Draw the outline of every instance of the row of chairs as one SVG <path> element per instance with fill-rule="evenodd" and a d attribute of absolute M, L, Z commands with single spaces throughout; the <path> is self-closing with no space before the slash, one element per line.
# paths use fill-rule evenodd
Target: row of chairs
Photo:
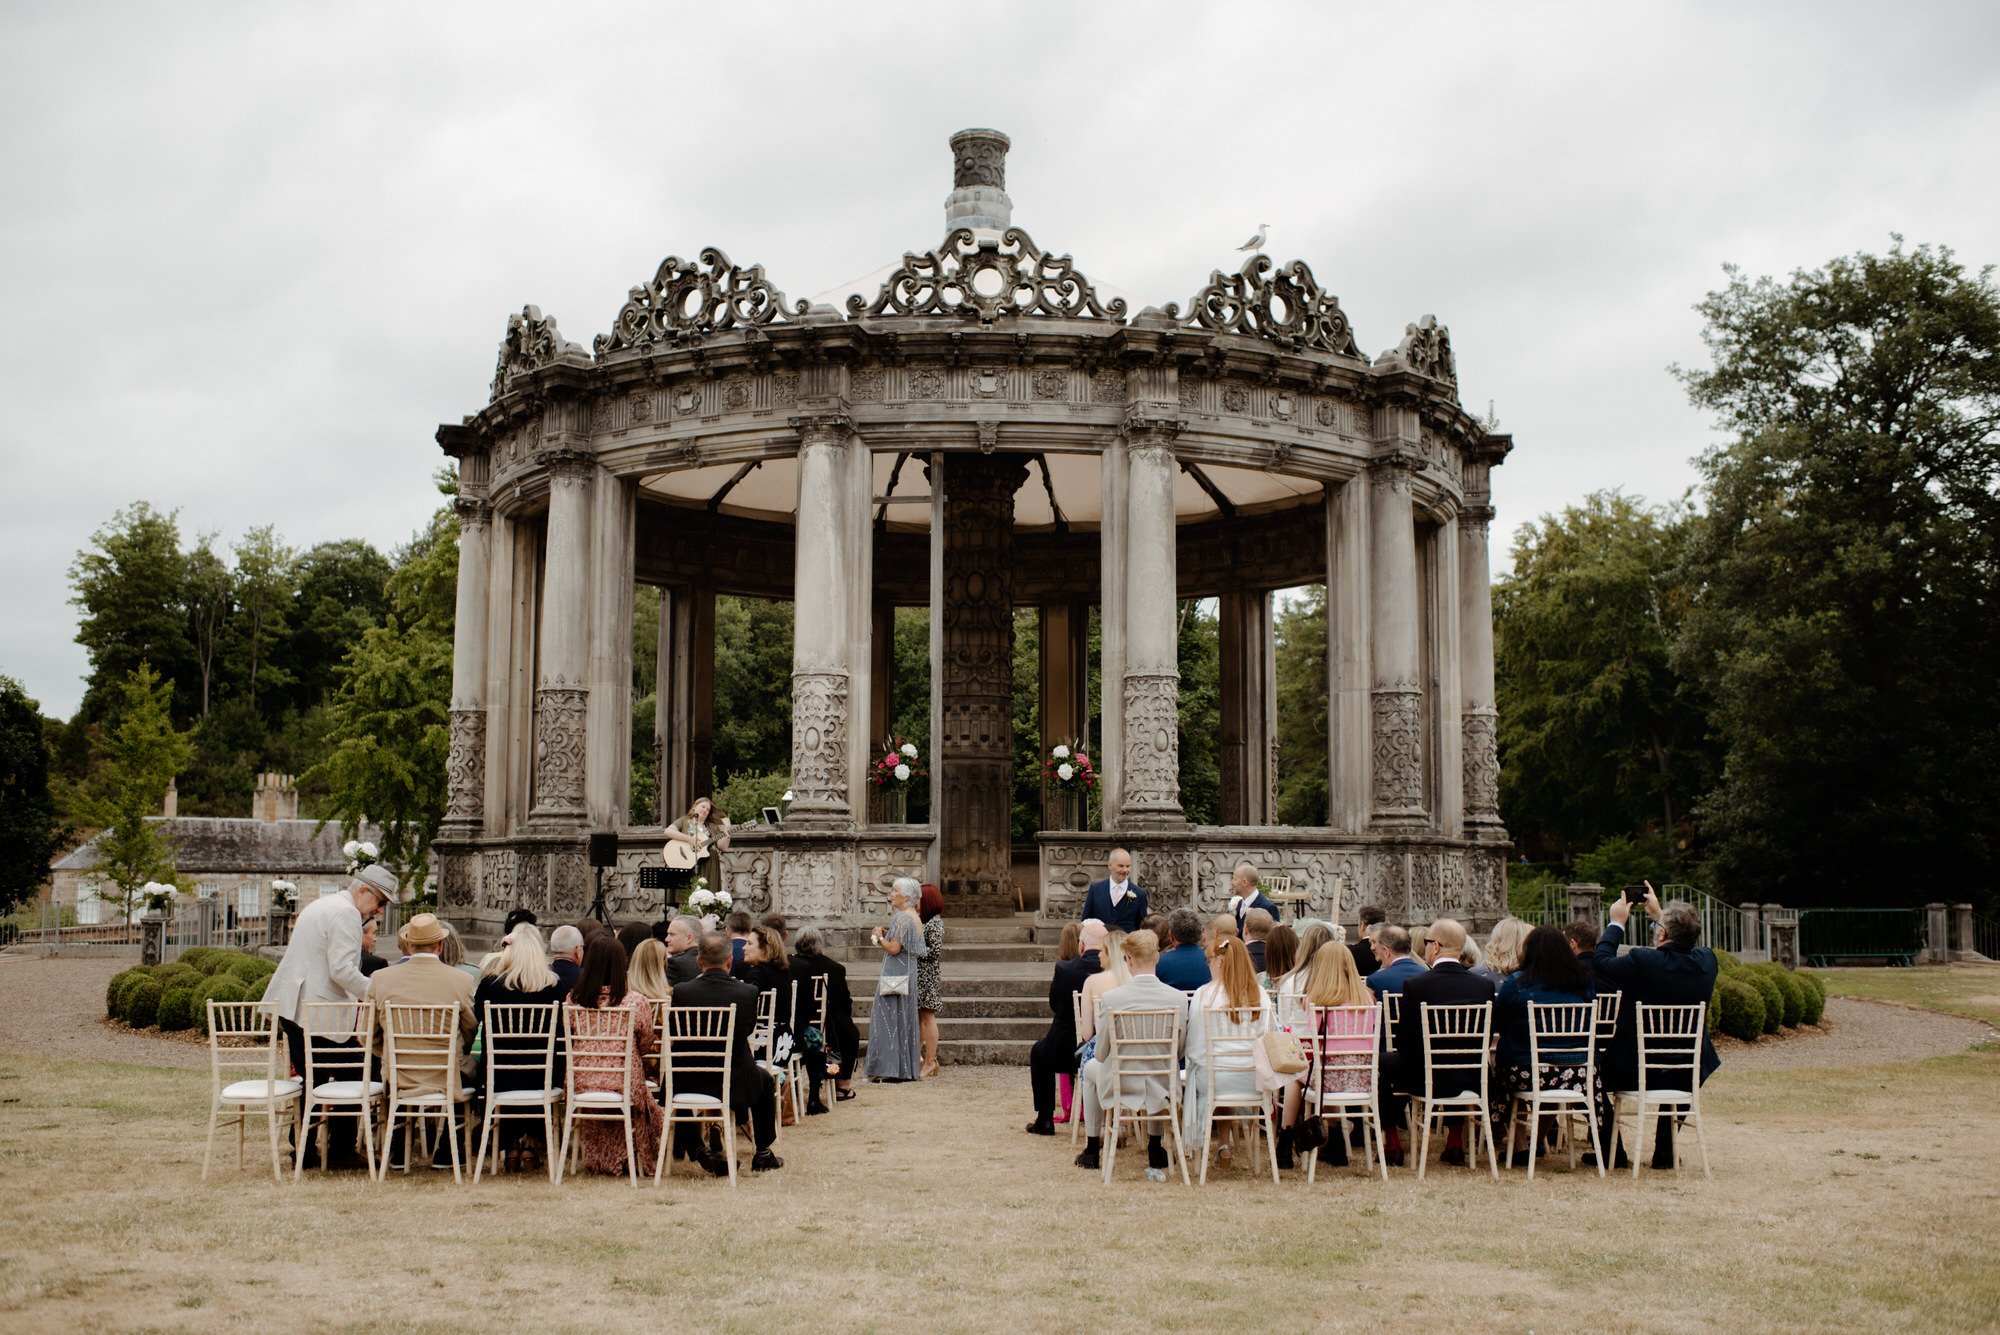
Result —
<path fill-rule="evenodd" d="M 472 1096 L 461 1081 L 459 1013 L 455 1006 L 382 1005 L 382 1079 L 371 1078 L 368 1056 L 374 1045 L 378 1008 L 370 1002 L 308 1003 L 299 1019 L 306 1038 L 304 1078 L 282 1074 L 286 1057 L 275 1011 L 264 1002 L 208 1002 L 213 1101 L 202 1175 L 209 1176 L 217 1131 L 232 1124 L 238 1129 L 238 1168 L 242 1168 L 250 1119 L 266 1117 L 273 1177 L 282 1182 L 280 1116 L 300 1119 L 292 1180 L 299 1181 L 311 1135 L 336 1115 L 358 1117 L 370 1177 L 385 1179 L 396 1128 L 404 1130 L 403 1172 L 409 1171 L 409 1142 L 438 1122 L 458 1182 L 463 1182 L 460 1139 L 471 1131 L 464 1114 Z M 624 1128 L 631 1181 L 640 1181 L 633 1131 L 632 1077 L 639 1071 L 634 1012 L 621 1006 L 599 1010 L 553 1003 L 487 1006 L 484 1021 L 485 1108 L 472 1180 L 477 1183 L 497 1145 L 494 1128 L 503 1121 L 534 1120 L 544 1127 L 551 1182 L 559 1183 L 576 1146 L 575 1127 L 580 1121 L 619 1121 Z M 735 1119 L 728 1105 L 737 1012 L 731 1007 L 667 1007 L 655 1002 L 667 1123 L 652 1171 L 657 1185 L 667 1171 L 675 1123 L 718 1124 L 733 1186 L 736 1181 Z M 721 1097 L 687 1089 L 689 1083 L 714 1084 Z M 559 1086 L 554 1074 L 560 1047 L 566 1075 Z M 559 1148 L 555 1123 L 558 1107 L 563 1115 Z"/>
<path fill-rule="evenodd" d="M 1513 1103 L 1508 1122 L 1508 1167 L 1512 1167 L 1514 1133 L 1525 1121 L 1529 1134 L 1529 1178 L 1534 1178 L 1542 1117 L 1551 1117 L 1574 1170 L 1579 1159 L 1575 1125 L 1580 1122 L 1602 1178 L 1607 1157 L 1599 1141 L 1595 1109 L 1599 1086 L 1596 1051 L 1616 1030 L 1622 994 L 1613 991 L 1587 1003 L 1533 1003 L 1530 1007 L 1530 1087 Z M 1378 1006 L 1319 1008 L 1301 1004 L 1294 1023 L 1310 1061 L 1303 1092 L 1308 1114 L 1357 1122 L 1362 1129 L 1363 1167 L 1388 1177 L 1379 1094 L 1381 1052 L 1394 1050 L 1402 996 L 1387 993 Z M 1411 1122 L 1419 1128 L 1418 1178 L 1427 1173 L 1431 1132 L 1453 1117 L 1478 1119 L 1468 1142 L 1475 1168 L 1482 1136 L 1490 1172 L 1497 1180 L 1498 1162 L 1490 1113 L 1489 1058 L 1493 1009 L 1490 1004 L 1424 1006 L 1423 1092 L 1411 1096 Z M 1114 1011 L 1107 1016 L 1116 1097 L 1105 1133 L 1104 1180 L 1108 1183 L 1127 1112 L 1149 1122 L 1168 1116 L 1184 1180 L 1189 1178 L 1178 1125 L 1186 1073 L 1179 1048 L 1185 1010 Z M 1637 1178 L 1649 1127 L 1662 1115 L 1684 1117 L 1695 1131 L 1705 1177 L 1709 1172 L 1699 1101 L 1699 1063 L 1707 1007 L 1640 1005 L 1637 1011 L 1640 1073 L 1637 1090 L 1610 1092 L 1620 1120 L 1630 1111 L 1636 1126 L 1630 1159 Z M 1279 1181 L 1271 1096 L 1226 1093 L 1227 1087 L 1255 1089 L 1256 1057 L 1266 1027 L 1259 1021 L 1233 1021 L 1223 1012 L 1210 1017 L 1201 1180 L 1205 1183 L 1216 1124 L 1247 1124 L 1262 1135 L 1273 1181 Z M 1350 1089 L 1326 1089 L 1322 1071 L 1351 1071 Z M 1558 1068 L 1580 1073 L 1579 1088 L 1545 1078 Z M 1307 1181 L 1316 1181 L 1317 1156 L 1308 1156 Z M 1072 1103 L 1072 1144 L 1082 1120 Z"/>

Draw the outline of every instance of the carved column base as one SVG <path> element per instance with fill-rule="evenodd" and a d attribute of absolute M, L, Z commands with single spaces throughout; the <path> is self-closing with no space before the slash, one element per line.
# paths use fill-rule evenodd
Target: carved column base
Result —
<path fill-rule="evenodd" d="M 532 832 L 559 832 L 583 828 L 587 818 L 584 790 L 588 690 L 564 686 L 544 686 L 537 690 L 536 760 L 535 787 L 537 800 L 527 823 Z"/>
<path fill-rule="evenodd" d="M 1467 837 L 1482 843 L 1506 843 L 1507 835 L 1497 806 L 1499 773 L 1497 753 L 1497 713 L 1491 708 L 1467 709 L 1462 716 L 1462 776 Z"/>
<path fill-rule="evenodd" d="M 1184 828 L 1188 823 L 1178 799 L 1178 673 L 1127 673 L 1124 679 L 1124 803 L 1117 822 L 1122 827 L 1154 829 Z"/>
<path fill-rule="evenodd" d="M 1430 821 L 1423 805 L 1420 691 L 1394 687 L 1376 689 L 1372 695 L 1372 789 L 1371 828 L 1378 830 L 1426 830 Z"/>
<path fill-rule="evenodd" d="M 447 764 L 448 793 L 446 814 L 439 831 L 439 842 L 462 842 L 477 837 L 482 828 L 486 771 L 487 718 L 485 708 L 453 708 L 450 712 L 450 737 Z"/>

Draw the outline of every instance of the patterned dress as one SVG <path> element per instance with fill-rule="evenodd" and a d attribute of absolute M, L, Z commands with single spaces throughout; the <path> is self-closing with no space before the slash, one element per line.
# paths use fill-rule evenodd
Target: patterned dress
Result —
<path fill-rule="evenodd" d="M 645 1086 L 644 1063 L 636 1060 L 631 1068 L 630 1093 L 633 1106 L 633 1142 L 642 1172 L 649 1169 L 657 1154 L 664 1126 L 664 1110 Z M 627 1173 L 624 1130 L 616 1121 L 594 1120 L 579 1123 L 575 1132 L 581 1139 L 586 1170 L 615 1176 Z M 620 1004 L 634 1012 L 634 1039 L 640 1057 L 658 1050 L 658 1039 L 649 1002 L 640 992 L 629 990 Z M 609 1076 L 584 1071 L 576 1076 L 577 1091 L 615 1092 L 615 1084 L 603 1083 Z M 608 1055 L 616 1055 L 616 1047 L 607 1040 L 570 1039 L 577 1051 L 594 1052 L 598 1049 L 609 1049 Z M 600 1007 L 609 1006 L 610 996 L 607 988 L 600 998 Z"/>
<path fill-rule="evenodd" d="M 924 955 L 919 959 L 916 984 L 917 1008 L 921 1011 L 940 1012 L 942 1004 L 940 958 L 944 940 L 944 927 L 942 916 L 938 915 L 923 924 Z"/>

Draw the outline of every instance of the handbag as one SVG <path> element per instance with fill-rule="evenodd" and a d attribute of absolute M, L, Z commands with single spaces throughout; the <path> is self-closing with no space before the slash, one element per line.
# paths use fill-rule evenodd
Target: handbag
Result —
<path fill-rule="evenodd" d="M 781 1030 L 773 1037 L 771 1051 L 773 1063 L 783 1065 L 789 1061 L 794 1051 L 793 1035 L 787 1030 Z"/>
<path fill-rule="evenodd" d="M 900 975 L 883 975 L 879 977 L 876 996 L 909 996 L 910 975 L 906 974 Z"/>
<path fill-rule="evenodd" d="M 1308 1065 L 1303 1046 L 1295 1035 L 1283 1030 L 1273 1030 L 1263 1035 L 1261 1040 L 1266 1058 L 1273 1074 L 1280 1076 L 1292 1076 L 1304 1072 Z"/>

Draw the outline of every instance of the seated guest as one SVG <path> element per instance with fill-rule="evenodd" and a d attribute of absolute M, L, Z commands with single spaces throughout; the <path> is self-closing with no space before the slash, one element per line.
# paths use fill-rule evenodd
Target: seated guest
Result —
<path fill-rule="evenodd" d="M 853 1099 L 851 1080 L 861 1049 L 844 965 L 825 956 L 821 933 L 814 927 L 800 929 L 790 956 L 791 973 L 798 997 L 794 1020 L 796 1034 L 805 1035 L 817 1016 L 814 995 L 814 978 L 826 977 L 826 1021 L 818 1049 L 808 1043 L 803 1046 L 803 1059 L 810 1086 L 809 1115 L 828 1111 L 822 1096 L 823 1084 L 830 1075 L 834 1079 L 836 1100 Z"/>
<path fill-rule="evenodd" d="M 1115 929 L 1129 932 L 1138 929 L 1148 914 L 1148 894 L 1132 877 L 1132 858 L 1128 851 L 1121 848 L 1112 851 L 1107 860 L 1107 877 L 1089 884 L 1079 921 L 1094 920 L 1102 921 L 1108 930 Z"/>
<path fill-rule="evenodd" d="M 1251 910 L 1263 910 L 1274 923 L 1278 916 L 1277 906 L 1259 888 L 1259 873 L 1254 865 L 1246 861 L 1239 864 L 1232 870 L 1230 910 L 1238 926 L 1239 933 L 1247 940 L 1252 939 L 1246 923 Z"/>
<path fill-rule="evenodd" d="M 1156 940 L 1161 943 L 1163 948 L 1168 939 L 1167 932 L 1167 913 L 1154 909 L 1148 913 L 1140 929 L 1154 932 Z"/>
<path fill-rule="evenodd" d="M 1662 906 L 1648 883 L 1644 903 L 1655 925 L 1654 947 L 1634 947 L 1621 956 L 1619 950 L 1633 908 L 1622 894 L 1610 905 L 1608 922 L 1593 954 L 1600 989 L 1623 992 L 1616 1030 L 1603 1056 L 1601 1068 L 1602 1088 L 1613 1093 L 1638 1089 L 1637 1006 L 1710 1003 L 1718 973 L 1718 962 L 1712 950 L 1699 944 L 1701 924 L 1697 910 L 1684 900 Z M 1673 1166 L 1672 1118 L 1663 1115 L 1659 1120 L 1652 1162 L 1654 1168 Z M 1703 1038 L 1698 1075 L 1703 1083 L 1720 1064 L 1711 1040 Z M 1602 1143 L 1610 1144 L 1609 1127 Z"/>
<path fill-rule="evenodd" d="M 1190 908 L 1178 908 L 1168 915 L 1168 934 L 1173 944 L 1160 955 L 1156 971 L 1159 980 L 1184 992 L 1193 991 L 1210 981 L 1211 976 L 1206 956 L 1201 946 L 1202 926 L 1198 915 Z"/>
<path fill-rule="evenodd" d="M 1081 951 L 1077 958 L 1056 964 L 1049 992 L 1049 1005 L 1052 1017 L 1050 1028 L 1030 1049 L 1031 1085 L 1035 1117 L 1026 1127 L 1029 1134 L 1054 1136 L 1054 1117 L 1058 1074 L 1075 1075 L 1077 1040 L 1072 1002 L 1090 976 L 1100 970 L 1100 953 L 1108 931 L 1103 922 L 1093 919 L 1082 922 L 1079 939 Z"/>
<path fill-rule="evenodd" d="M 571 1004 L 586 1010 L 629 1009 L 632 1014 L 632 1041 L 637 1059 L 658 1051 L 659 1041 L 647 998 L 630 986 L 625 951 L 613 934 L 605 931 L 588 941 L 577 983 L 568 1000 Z M 643 1060 L 633 1061 L 626 1087 L 632 1106 L 632 1142 L 641 1164 L 652 1164 L 664 1129 L 664 1111 L 646 1087 Z M 628 1173 L 625 1129 L 616 1122 L 594 1119 L 577 1125 L 587 1170 L 613 1176 Z M 609 1039 L 594 1039 L 569 1032 L 565 1040 L 571 1056 L 616 1056 L 619 1050 Z M 594 1071 L 572 1071 L 576 1092 L 618 1092 L 615 1073 Z"/>
<path fill-rule="evenodd" d="M 1144 1093 L 1120 1093 L 1113 1072 L 1115 1053 L 1107 1017 L 1105 1031 L 1099 1038 L 1097 1054 L 1083 1066 L 1078 1077 L 1083 1087 L 1082 1115 L 1088 1143 L 1075 1161 L 1080 1168 L 1101 1169 L 1102 1117 L 1114 1099 L 1125 1100 L 1127 1109 L 1165 1109 L 1171 1104 L 1166 1079 L 1148 1079 Z M 1181 1013 L 1187 1002 L 1181 991 L 1159 981 L 1154 972 L 1159 953 L 1157 936 L 1143 929 L 1119 939 L 1115 947 L 1108 937 L 1104 953 L 1117 955 L 1118 971 L 1126 976 L 1126 982 L 1102 993 L 1101 1012 L 1106 1017 L 1121 1011 L 1170 1009 Z M 1160 1133 L 1148 1135 L 1148 1179 L 1165 1182 L 1169 1159 Z M 1109 969 L 1089 980 L 1092 984 L 1111 973 Z"/>
<path fill-rule="evenodd" d="M 1082 953 L 1080 941 L 1082 926 L 1080 921 L 1073 920 L 1065 923 L 1060 933 L 1054 961 L 1060 963 L 1077 958 Z"/>
<path fill-rule="evenodd" d="M 1276 924 L 1275 916 L 1262 908 L 1250 908 L 1239 918 L 1242 936 L 1255 972 L 1261 974 L 1265 972 L 1265 955 L 1268 938 Z"/>
<path fill-rule="evenodd" d="M 1271 980 L 1268 986 L 1276 1005 L 1274 1021 L 1279 1027 L 1289 1029 L 1304 1022 L 1303 999 L 1311 968 L 1320 947 L 1335 939 L 1335 933 L 1345 931 L 1337 926 L 1316 921 L 1308 923 L 1298 935 L 1293 966 L 1286 970 L 1267 973 Z"/>
<path fill-rule="evenodd" d="M 1594 993 L 1585 967 L 1562 932 L 1550 926 L 1536 926 L 1524 936 L 1519 952 L 1520 966 L 1500 984 L 1495 1005 L 1494 1027 L 1496 1042 L 1491 1098 L 1496 1136 L 1504 1134 L 1510 1122 L 1512 1102 L 1533 1089 L 1530 1005 L 1588 1003 Z M 1543 1087 L 1583 1091 L 1586 1083 L 1586 1051 L 1545 1053 L 1542 1074 Z"/>
<path fill-rule="evenodd" d="M 1356 936 L 1349 941 L 1349 949 L 1355 960 L 1358 974 L 1365 979 L 1373 973 L 1379 965 L 1373 949 L 1372 936 L 1373 930 L 1385 921 L 1383 910 L 1374 904 L 1363 905 L 1358 913 L 1358 931 Z"/>
<path fill-rule="evenodd" d="M 1466 939 L 1464 927 L 1453 919 L 1439 919 L 1428 928 L 1424 945 L 1429 969 L 1406 980 L 1401 987 L 1403 997 L 1396 1035 L 1399 1074 L 1404 1094 L 1425 1094 L 1423 1012 L 1428 1005 L 1490 1004 L 1496 992 L 1491 981 L 1466 969 L 1459 956 Z M 1436 1073 L 1431 1093 L 1441 1097 L 1476 1090 L 1480 1082 L 1477 1071 L 1455 1069 Z M 1455 1122 L 1450 1129 L 1443 1158 L 1445 1163 L 1464 1163 L 1463 1126 Z M 1390 1145 L 1397 1143 L 1393 1132 Z"/>
<path fill-rule="evenodd" d="M 1099 972 L 1086 979 L 1081 989 L 1077 1034 L 1080 1062 L 1082 1050 L 1096 1034 L 1096 1017 L 1101 999 L 1107 992 L 1130 981 L 1131 976 L 1120 946 L 1128 934 L 1114 930 L 1108 933 L 1100 951 L 1101 968 Z"/>
<path fill-rule="evenodd" d="M 478 963 L 466 960 L 462 938 L 450 923 L 440 921 L 446 933 L 446 939 L 441 944 L 438 954 L 442 962 L 465 973 L 474 980 L 475 986 L 483 971 Z"/>
<path fill-rule="evenodd" d="M 502 939 L 512 933 L 514 928 L 524 923 L 538 927 L 538 918 L 534 910 L 518 907 L 508 912 L 503 922 Z"/>
<path fill-rule="evenodd" d="M 739 969 L 742 963 L 744 949 L 755 922 L 747 911 L 735 910 L 725 918 L 724 927 L 731 941 L 732 959 L 732 973 Z"/>
<path fill-rule="evenodd" d="M 625 950 L 629 962 L 641 942 L 649 938 L 650 930 L 646 923 L 638 921 L 627 921 L 618 927 L 615 934 L 620 944 Z"/>
<path fill-rule="evenodd" d="M 677 984 L 695 977 L 700 971 L 696 958 L 696 946 L 704 929 L 700 918 L 681 914 L 668 923 L 665 933 L 665 945 L 669 956 L 668 977 L 670 984 Z"/>
<path fill-rule="evenodd" d="M 1297 1002 L 1302 1015 L 1310 1016 L 1309 1007 L 1321 1009 L 1376 1005 L 1375 998 L 1356 968 L 1345 944 L 1330 937 L 1317 947 L 1304 971 L 1305 981 Z M 1314 1075 L 1323 1094 L 1367 1092 L 1367 1043 L 1335 1038 L 1328 1046 L 1328 1061 L 1320 1064 L 1316 1050 L 1309 1045 L 1307 1054 L 1315 1060 Z M 1285 1089 L 1280 1150 L 1281 1166 L 1288 1160 L 1303 1107 L 1303 1082 L 1294 1081 Z M 1346 1138 L 1337 1125 L 1319 1148 L 1319 1161 L 1334 1166 L 1347 1165 Z M 1331 1032 L 1329 1020 L 1321 1033 Z M 1319 1036 L 1306 1032 L 1308 1041 Z"/>
<path fill-rule="evenodd" d="M 432 913 L 414 915 L 398 935 L 409 951 L 409 959 L 381 970 L 369 978 L 368 994 L 377 1009 L 376 1053 L 382 1055 L 389 1005 L 448 1005 L 457 1007 L 462 1055 L 478 1024 L 473 1006 L 474 982 L 465 974 L 444 964 L 438 954 L 448 937 L 445 925 Z M 418 1071 L 405 1093 L 446 1093 L 443 1071 Z M 405 1040 L 405 1050 L 438 1051 L 442 1040 Z"/>
<path fill-rule="evenodd" d="M 1202 1139 L 1207 1115 L 1207 1064 L 1211 1036 L 1225 1019 L 1232 1024 L 1247 1024 L 1258 1034 L 1269 1029 L 1272 1011 L 1269 999 L 1257 982 L 1245 943 L 1233 935 L 1217 935 L 1209 950 L 1215 980 L 1197 991 L 1191 999 L 1185 1062 L 1187 1072 L 1182 1135 L 1191 1144 Z M 1217 1098 L 1257 1097 L 1256 1071 L 1217 1072 L 1216 1085 Z"/>
<path fill-rule="evenodd" d="M 1409 979 L 1424 972 L 1424 966 L 1411 956 L 1411 940 L 1409 932 L 1400 925 L 1384 923 L 1374 928 L 1371 944 L 1378 968 L 1364 977 L 1368 986 L 1378 997 L 1387 993 L 1400 993 Z"/>
<path fill-rule="evenodd" d="M 550 967 L 567 993 L 574 989 L 579 975 L 584 952 L 584 935 L 576 926 L 566 924 L 556 927 L 549 940 Z"/>
<path fill-rule="evenodd" d="M 677 1007 L 733 1007 L 736 1013 L 731 1055 L 729 1105 L 739 1118 L 747 1112 L 752 1122 L 755 1151 L 751 1165 L 752 1171 L 761 1172 L 783 1167 L 783 1161 L 771 1151 L 777 1134 L 776 1085 L 771 1073 L 752 1059 L 748 1042 L 756 1021 L 757 991 L 749 983 L 730 977 L 732 940 L 720 931 L 703 934 L 697 948 L 700 975 L 676 987 L 670 1005 Z M 688 1155 L 714 1176 L 728 1176 L 729 1164 L 704 1141 L 700 1126 L 685 1122 L 678 1124 L 676 1152 Z M 702 1093 L 723 1098 L 717 1073 L 684 1077 L 676 1093 Z"/>
<path fill-rule="evenodd" d="M 1599 935 L 1598 929 L 1589 921 L 1578 919 L 1569 922 L 1562 929 L 1566 939 L 1583 963 L 1596 993 L 1619 990 L 1616 984 L 1607 984 L 1603 976 L 1597 969 L 1595 959 L 1595 949 Z"/>
<path fill-rule="evenodd" d="M 761 923 L 753 926 L 745 939 L 743 966 L 731 973 L 757 988 L 760 995 L 766 992 L 774 993 L 773 1018 L 773 1046 L 775 1050 L 777 1034 L 793 1034 L 794 1014 L 791 995 L 791 976 L 788 957 L 781 935 L 772 928 Z"/>
<path fill-rule="evenodd" d="M 387 966 L 387 961 L 374 950 L 378 938 L 381 920 L 379 915 L 372 915 L 363 923 L 361 943 L 360 971 L 364 976 L 368 976 Z"/>
<path fill-rule="evenodd" d="M 665 945 L 649 936 L 639 942 L 632 953 L 628 973 L 628 987 L 653 1001 L 666 1001 L 671 994 L 671 984 L 667 975 L 670 961 Z"/>
<path fill-rule="evenodd" d="M 788 920 L 781 914 L 773 912 L 765 914 L 759 921 L 761 925 L 771 928 L 776 931 L 781 939 L 789 933 Z"/>
<path fill-rule="evenodd" d="M 1205 928 L 1202 940 L 1204 951 L 1211 953 L 1216 942 L 1223 937 L 1234 937 L 1241 940 L 1242 932 L 1233 914 L 1224 913 L 1216 915 L 1210 919 Z"/>
<path fill-rule="evenodd" d="M 1290 926 L 1276 922 L 1270 929 L 1265 939 L 1258 979 L 1260 984 L 1275 997 L 1278 980 L 1294 970 L 1298 956 L 1298 937 Z"/>
<path fill-rule="evenodd" d="M 539 930 L 529 921 L 517 925 L 503 940 L 495 969 L 481 978 L 474 991 L 473 1004 L 475 1015 L 485 1024 L 489 1005 L 557 1005 L 568 993 L 549 966 Z M 503 1152 L 510 1157 L 510 1167 L 518 1171 L 530 1167 L 526 1155 L 546 1153 L 542 1125 L 511 1119 L 500 1122 Z M 541 1087 L 539 1073 L 523 1067 L 497 1067 L 493 1087 L 486 1091 L 488 1097 L 497 1092 Z M 510 1048 L 540 1050 L 544 1041 L 534 1038 L 496 1040 L 488 1029 L 487 1044 L 503 1052 Z M 563 1051 L 558 1042 L 550 1078 L 552 1087 L 560 1088 L 564 1078 Z"/>

